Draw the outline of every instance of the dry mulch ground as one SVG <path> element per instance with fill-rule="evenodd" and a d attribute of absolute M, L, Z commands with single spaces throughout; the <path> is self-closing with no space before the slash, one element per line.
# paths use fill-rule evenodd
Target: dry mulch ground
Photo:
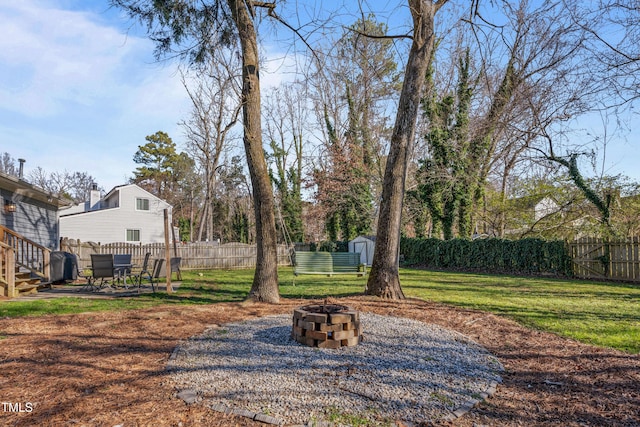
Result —
<path fill-rule="evenodd" d="M 203 331 L 207 325 L 224 323 L 268 314 L 285 313 L 309 301 L 285 300 L 280 305 L 226 303 L 207 306 L 163 306 L 143 310 L 0 320 L 0 425 L 33 426 L 98 426 L 158 426 L 252 426 L 261 424 L 244 418 L 217 413 L 197 404 L 189 405 L 178 399 L 164 367 L 178 342 Z M 336 300 L 361 310 L 386 315 L 410 317 L 458 331 L 476 340 L 500 359 L 506 371 L 495 395 L 450 425 L 465 426 L 557 425 L 568 426 L 640 426 L 640 356 L 587 345 L 546 333 L 527 329 L 509 320 L 490 314 L 419 301 L 389 302 L 363 297 Z M 8 407 L 7 403 L 20 403 L 23 411 L 33 406 L 32 412 L 15 412 L 16 406 Z"/>

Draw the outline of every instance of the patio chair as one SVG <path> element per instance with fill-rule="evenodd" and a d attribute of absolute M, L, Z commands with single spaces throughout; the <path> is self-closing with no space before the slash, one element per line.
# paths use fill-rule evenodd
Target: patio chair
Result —
<path fill-rule="evenodd" d="M 148 252 L 145 255 L 143 263 L 141 269 L 136 275 L 136 279 L 138 283 L 138 287 L 140 287 L 142 279 L 147 278 L 150 282 L 152 279 L 152 275 L 150 271 L 149 270 L 149 262 L 151 254 L 152 253 Z"/>
<path fill-rule="evenodd" d="M 109 284 L 110 280 L 112 284 L 114 280 L 114 259 L 112 254 L 91 254 L 91 264 L 92 274 L 88 279 L 88 286 L 90 290 L 100 290 Z M 100 280 L 100 285 L 96 284 L 99 278 Z"/>
<path fill-rule="evenodd" d="M 89 274 L 85 274 L 85 269 L 80 267 L 81 264 L 79 255 L 74 253 L 75 261 L 76 273 L 77 279 L 81 279 L 85 281 L 85 284 L 77 291 L 91 290 L 91 280 L 92 276 Z"/>
<path fill-rule="evenodd" d="M 155 259 L 154 262 L 152 273 L 151 280 L 150 280 L 152 288 L 152 291 L 155 292 L 154 282 L 155 280 L 155 283 L 159 283 L 159 277 L 165 260 L 162 258 L 158 258 L 160 259 Z"/>
<path fill-rule="evenodd" d="M 181 261 L 181 257 L 174 257 L 170 258 L 170 273 L 176 272 L 176 280 L 182 280 L 181 272 L 180 267 Z"/>

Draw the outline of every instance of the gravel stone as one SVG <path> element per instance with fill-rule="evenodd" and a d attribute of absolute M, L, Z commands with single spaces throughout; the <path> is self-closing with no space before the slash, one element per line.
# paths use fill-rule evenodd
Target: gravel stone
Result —
<path fill-rule="evenodd" d="M 177 388 L 196 390 L 203 403 L 213 408 L 225 407 L 267 415 L 272 422 L 287 425 L 317 425 L 331 421 L 335 425 L 349 425 L 349 420 L 366 420 L 368 425 L 387 424 L 398 421 L 410 424 L 448 419 L 452 414 L 467 410 L 483 396 L 494 392 L 503 368 L 497 359 L 472 340 L 456 332 L 410 319 L 361 313 L 362 332 L 366 338 L 357 346 L 326 349 L 307 347 L 290 339 L 292 321 L 289 315 L 269 316 L 215 327 L 182 343 L 176 350 L 167 367 Z"/>
<path fill-rule="evenodd" d="M 197 400 L 197 390 L 188 389 L 182 391 L 177 394 L 177 397 L 183 400 L 188 404 L 192 404 L 196 402 Z"/>

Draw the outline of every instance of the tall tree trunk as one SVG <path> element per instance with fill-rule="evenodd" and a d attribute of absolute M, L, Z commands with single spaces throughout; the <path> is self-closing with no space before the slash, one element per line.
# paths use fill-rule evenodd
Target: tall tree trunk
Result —
<path fill-rule="evenodd" d="M 274 209 L 274 198 L 262 144 L 261 126 L 259 65 L 257 39 L 255 29 L 248 9 L 247 3 L 241 0 L 227 0 L 240 36 L 243 66 L 243 86 L 242 90 L 243 102 L 244 144 L 253 190 L 256 227 L 257 261 L 252 287 L 248 296 L 250 300 L 274 303 L 279 302 L 279 294 L 277 264 L 277 244 Z"/>
<path fill-rule="evenodd" d="M 401 219 L 408 162 L 414 144 L 415 126 L 428 68 L 434 45 L 434 17 L 436 12 L 447 0 L 440 0 L 435 3 L 430 0 L 409 0 L 409 6 L 413 19 L 414 29 L 413 40 L 408 60 L 389 152 L 383 183 L 382 199 L 380 206 L 375 252 L 371 271 L 365 292 L 367 294 L 392 299 L 405 299 L 400 283 L 398 265 Z"/>

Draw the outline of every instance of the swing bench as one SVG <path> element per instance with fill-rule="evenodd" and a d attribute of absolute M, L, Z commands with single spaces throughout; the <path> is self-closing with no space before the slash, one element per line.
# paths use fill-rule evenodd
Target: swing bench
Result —
<path fill-rule="evenodd" d="M 366 265 L 361 262 L 360 253 L 329 252 L 295 251 L 294 268 L 294 276 L 304 274 L 325 275 L 331 277 L 334 275 L 355 274 L 360 277 L 367 275 L 366 269 Z"/>

